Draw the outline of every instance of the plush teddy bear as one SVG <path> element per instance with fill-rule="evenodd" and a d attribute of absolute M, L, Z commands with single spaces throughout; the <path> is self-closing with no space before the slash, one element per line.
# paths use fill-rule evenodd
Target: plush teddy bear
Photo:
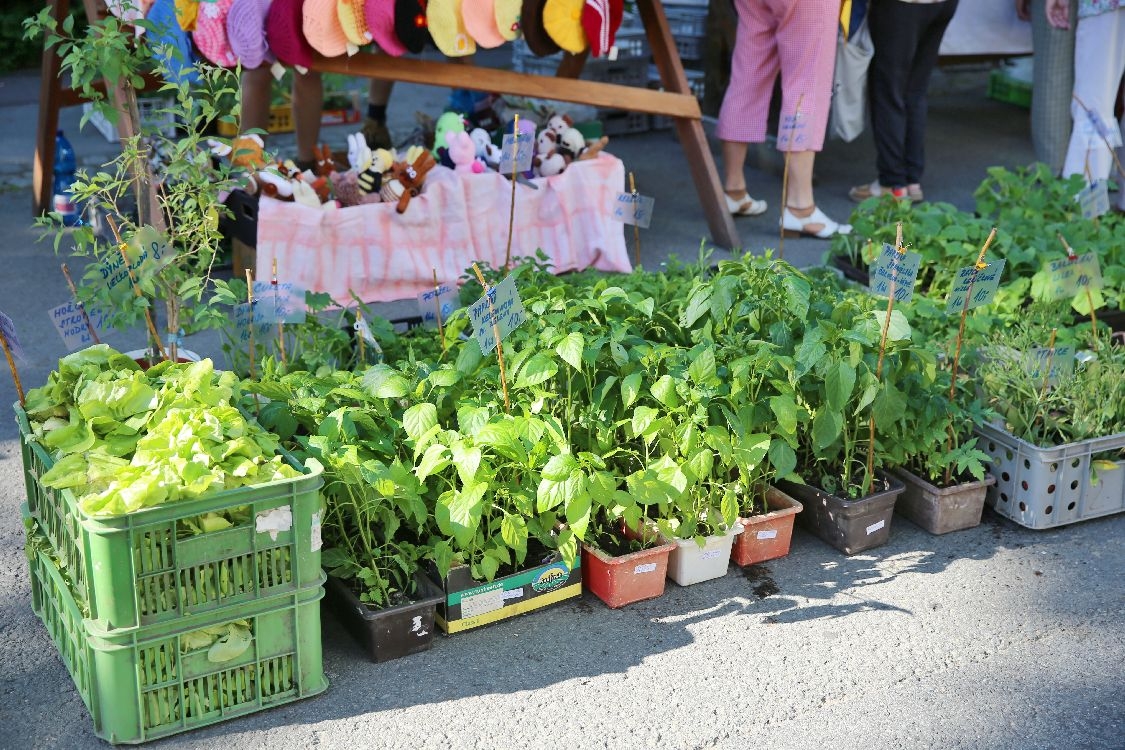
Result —
<path fill-rule="evenodd" d="M 556 148 L 557 137 L 554 131 L 547 127 L 539 133 L 536 140 L 536 154 L 533 159 L 533 169 L 539 177 L 549 177 L 560 173 L 565 169 L 567 164 L 565 158 Z"/>
<path fill-rule="evenodd" d="M 419 156 L 412 162 L 396 162 L 391 169 L 392 179 L 384 182 L 381 191 L 383 200 L 389 202 L 397 202 L 396 211 L 401 214 L 405 212 L 411 198 L 419 194 L 427 174 L 437 164 L 431 153 L 423 150 Z"/>
<path fill-rule="evenodd" d="M 484 165 L 476 159 L 476 147 L 471 136 L 465 131 L 448 134 L 448 154 L 454 165 L 455 171 L 462 174 L 478 174 L 484 171 Z"/>
<path fill-rule="evenodd" d="M 550 115 L 546 122 L 545 128 L 554 132 L 557 136 L 561 136 L 563 133 L 574 125 L 573 121 L 569 116 L 557 112 Z"/>

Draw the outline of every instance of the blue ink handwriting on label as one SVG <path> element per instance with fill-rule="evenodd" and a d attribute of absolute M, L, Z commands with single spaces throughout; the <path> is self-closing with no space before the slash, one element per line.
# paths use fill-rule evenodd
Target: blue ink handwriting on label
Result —
<path fill-rule="evenodd" d="M 914 252 L 899 253 L 891 244 L 884 244 L 882 252 L 870 268 L 870 288 L 873 293 L 888 297 L 893 293 L 896 302 L 907 302 L 912 298 L 914 285 L 916 281 L 921 262 L 921 256 Z"/>
<path fill-rule="evenodd" d="M 512 134 L 503 135 L 502 151 L 499 169 L 500 174 L 509 175 L 513 172 L 513 161 L 514 163 L 514 171 L 525 172 L 531 169 L 532 165 L 535 137 L 532 135 L 521 133 L 518 139 Z"/>
<path fill-rule="evenodd" d="M 448 319 L 449 315 L 460 306 L 458 292 L 456 286 L 451 284 L 440 284 L 436 288 L 425 291 L 418 295 L 418 310 L 424 326 L 436 328 L 438 311 L 440 309 L 442 323 Z"/>
<path fill-rule="evenodd" d="M 292 282 L 279 282 L 275 284 L 270 281 L 255 281 L 253 285 L 253 293 L 255 300 L 255 317 L 261 316 L 261 321 L 275 324 L 279 323 L 294 324 L 304 323 L 307 315 L 305 287 Z"/>
<path fill-rule="evenodd" d="M 1064 258 L 1047 262 L 1046 267 L 1049 278 L 1049 286 L 1046 292 L 1046 300 L 1053 301 L 1072 298 L 1083 289 L 1095 290 L 1103 288 L 1103 284 L 1097 255 L 1092 251 L 1073 258 Z"/>
<path fill-rule="evenodd" d="M 85 308 L 89 321 L 88 326 L 81 304 L 74 300 L 70 300 L 47 311 L 56 330 L 62 338 L 65 346 L 70 352 L 94 344 L 95 333 L 99 336 L 104 333 L 107 315 L 100 308 L 92 307 Z"/>
<path fill-rule="evenodd" d="M 653 197 L 626 192 L 622 192 L 617 194 L 614 204 L 612 218 L 627 224 L 635 225 L 641 228 L 649 227 L 651 220 L 655 201 Z"/>
<path fill-rule="evenodd" d="M 1006 261 L 1000 260 L 989 264 L 983 269 L 972 266 L 959 269 L 946 305 L 946 314 L 954 314 L 988 304 L 995 298 Z"/>
<path fill-rule="evenodd" d="M 514 276 L 509 275 L 501 283 L 490 289 L 488 293 L 470 307 L 469 312 L 474 334 L 477 339 L 483 354 L 487 355 L 496 347 L 497 342 L 493 326 L 493 312 L 501 340 L 522 324 L 526 318 L 526 312 L 517 290 Z"/>

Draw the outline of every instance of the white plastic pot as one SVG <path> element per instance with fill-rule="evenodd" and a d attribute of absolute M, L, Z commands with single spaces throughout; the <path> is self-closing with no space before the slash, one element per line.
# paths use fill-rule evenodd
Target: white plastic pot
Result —
<path fill-rule="evenodd" d="M 671 553 L 669 562 L 668 577 L 681 586 L 686 586 L 724 576 L 726 573 L 735 536 L 743 531 L 741 523 L 736 523 L 724 534 L 706 537 L 704 546 L 700 547 L 694 539 L 682 539 L 672 540 L 676 547 Z"/>

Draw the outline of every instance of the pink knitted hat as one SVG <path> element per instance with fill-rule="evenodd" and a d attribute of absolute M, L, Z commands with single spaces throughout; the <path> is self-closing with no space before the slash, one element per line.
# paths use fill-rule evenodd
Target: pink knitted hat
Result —
<path fill-rule="evenodd" d="M 275 59 L 269 48 L 266 37 L 266 23 L 270 7 L 270 0 L 235 0 L 227 17 L 227 35 L 231 49 L 244 68 L 258 68 L 264 63 L 272 63 Z"/>
<path fill-rule="evenodd" d="M 372 35 L 375 43 L 381 51 L 388 55 L 397 57 L 405 54 L 407 50 L 395 33 L 394 21 L 395 17 L 395 5 L 394 0 L 365 0 L 365 14 L 368 30 Z"/>
<path fill-rule="evenodd" d="M 305 0 L 303 7 L 303 31 L 306 39 L 313 49 L 326 57 L 334 57 L 346 55 L 348 41 L 339 20 L 336 0 Z"/>
<path fill-rule="evenodd" d="M 494 48 L 508 40 L 500 33 L 497 25 L 494 0 L 462 0 L 461 10 L 465 28 L 478 45 L 484 48 Z"/>
<path fill-rule="evenodd" d="M 601 57 L 607 55 L 613 45 L 617 31 L 622 23 L 623 18 L 624 4 L 623 0 L 586 0 L 582 10 L 581 23 L 585 31 L 590 47 L 591 54 L 595 57 Z"/>
<path fill-rule="evenodd" d="M 302 33 L 302 0 L 273 0 L 270 6 L 266 29 L 267 39 L 271 50 L 281 63 L 286 65 L 307 68 L 313 63 L 313 51 Z"/>
<path fill-rule="evenodd" d="M 212 2 L 204 2 L 200 4 L 193 39 L 197 48 L 210 62 L 223 67 L 229 68 L 237 66 L 237 60 L 231 49 L 227 35 L 226 22 L 233 0 L 216 0 Z"/>

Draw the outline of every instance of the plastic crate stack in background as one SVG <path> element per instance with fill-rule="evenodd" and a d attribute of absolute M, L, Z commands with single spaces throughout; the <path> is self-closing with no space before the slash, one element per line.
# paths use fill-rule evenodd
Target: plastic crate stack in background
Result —
<path fill-rule="evenodd" d="M 664 11 L 690 86 L 697 99 L 702 101 L 705 91 L 705 77 L 703 69 L 703 56 L 708 14 L 708 5 L 706 0 L 664 0 L 663 5 Z M 651 129 L 656 130 L 670 129 L 673 124 L 672 118 L 654 114 L 651 118 Z M 647 84 L 650 88 L 661 89 L 662 85 L 657 68 L 653 65 L 649 67 Z"/>

